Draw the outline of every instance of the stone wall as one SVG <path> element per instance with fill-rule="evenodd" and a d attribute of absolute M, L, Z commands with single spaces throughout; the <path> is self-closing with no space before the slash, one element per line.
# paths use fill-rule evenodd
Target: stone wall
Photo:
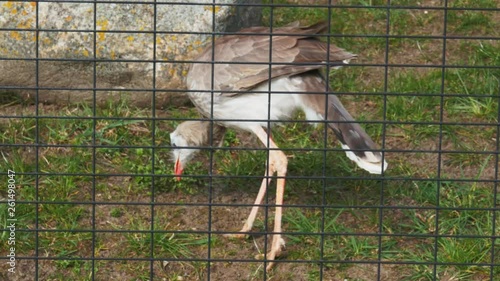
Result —
<path fill-rule="evenodd" d="M 55 103 L 92 102 L 94 86 L 102 90 L 97 91 L 98 103 L 126 95 L 132 102 L 145 106 L 151 105 L 151 91 L 141 91 L 145 89 L 153 89 L 153 69 L 156 75 L 156 90 L 173 90 L 169 92 L 156 92 L 156 103 L 159 107 L 187 102 L 176 90 L 184 89 L 184 80 L 187 70 L 187 64 L 177 62 L 191 59 L 212 37 L 209 33 L 213 31 L 233 31 L 247 26 L 260 25 L 261 11 L 260 7 L 233 4 L 259 4 L 260 0 L 216 0 L 217 5 L 212 5 L 213 0 L 181 0 L 157 1 L 156 7 L 149 1 L 140 0 L 133 4 L 126 3 L 25 2 L 17 1 L 7 1 L 0 4 L 0 28 L 9 30 L 0 31 L 0 58 L 17 59 L 21 60 L 0 60 L 0 92 L 12 87 L 20 87 L 24 89 L 7 92 L 18 93 L 25 99 L 32 100 L 37 92 L 28 88 L 41 87 L 38 93 L 40 102 Z M 36 28 L 40 30 L 37 37 Z"/>

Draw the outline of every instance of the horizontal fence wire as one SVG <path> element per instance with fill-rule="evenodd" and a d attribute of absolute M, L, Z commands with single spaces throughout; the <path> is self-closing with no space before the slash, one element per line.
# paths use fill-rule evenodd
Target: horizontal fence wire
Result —
<path fill-rule="evenodd" d="M 471 280 L 500 280 L 499 145 L 500 141 L 500 9 L 495 0 L 425 1 L 321 1 L 293 0 L 231 1 L 1 1 L 0 27 L 0 185 L 5 187 L 0 190 L 0 280 Z M 324 67 L 325 91 L 307 91 L 299 95 L 337 95 L 356 120 L 307 120 L 300 111 L 286 120 L 272 118 L 273 99 L 297 93 L 264 87 L 259 90 L 218 88 L 218 67 Z M 323 62 L 272 61 L 280 43 L 271 40 L 266 60 L 253 61 L 216 59 L 216 39 L 226 36 L 269 38 L 303 36 L 278 29 L 297 20 L 304 26 L 325 20 L 328 30 L 311 36 L 325 43 L 325 50 L 335 45 L 359 56 L 336 70 L 329 53 Z M 379 146 L 373 150 L 390 164 L 383 173 L 370 175 L 347 158 L 328 125 L 347 125 L 357 122 Z M 228 118 L 216 117 L 218 94 L 230 96 L 265 95 L 267 119 L 247 119 L 243 112 L 254 105 L 249 102 Z M 265 32 L 243 32 L 221 28 L 221 19 L 237 10 L 243 13 L 259 8 L 257 25 L 270 27 Z M 201 144 L 175 143 L 171 133 L 184 121 L 209 122 L 207 132 L 194 132 L 194 139 L 208 133 L 208 140 Z M 268 187 L 252 230 L 242 240 L 225 237 L 238 234 L 249 214 L 261 183 Z M 273 134 L 265 143 L 249 133 L 230 126 L 220 137 L 216 132 L 231 121 L 241 125 L 262 122 L 265 133 Z M 288 161 L 286 176 L 269 175 L 269 183 L 262 176 L 274 157 L 276 151 L 283 151 Z M 211 70 L 196 79 L 210 81 L 208 88 L 185 87 L 186 77 L 195 66 L 206 65 Z M 275 232 L 277 185 L 286 177 L 281 230 Z M 197 151 L 180 176 L 174 172 L 175 151 Z M 185 96 L 199 93 L 210 96 L 211 103 L 204 117 Z M 165 10 L 182 9 L 187 24 L 166 28 Z M 277 234 L 282 236 L 286 245 L 277 259 L 264 258 Z M 61 24 L 51 24 L 46 14 L 52 8 L 62 8 Z M 206 47 L 213 52 L 209 61 L 198 61 L 196 55 Z M 81 46 L 71 46 L 72 35 L 87 38 Z M 188 9 L 197 9 L 200 18 L 190 19 Z M 138 18 L 150 23 L 142 27 L 131 23 Z M 85 16 L 73 13 L 86 6 Z M 201 41 L 189 47 L 189 37 Z M 206 19 L 207 30 L 197 28 Z M 267 81 L 275 79 L 269 69 Z M 274 141 L 279 148 L 268 148 Z M 144 41 L 128 50 L 138 40 Z"/>

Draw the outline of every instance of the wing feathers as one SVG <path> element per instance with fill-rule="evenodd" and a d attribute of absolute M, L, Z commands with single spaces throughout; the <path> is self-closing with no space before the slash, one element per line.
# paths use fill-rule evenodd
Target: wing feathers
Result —
<path fill-rule="evenodd" d="M 291 34 L 286 36 L 274 35 L 271 43 L 270 29 L 266 27 L 253 27 L 241 30 L 237 35 L 227 35 L 216 40 L 214 48 L 215 52 L 215 90 L 242 91 L 248 90 L 272 78 L 295 75 L 324 67 L 327 60 L 333 66 L 337 66 L 356 57 L 356 55 L 330 44 L 328 53 L 328 44 L 319 40 L 316 36 L 327 31 L 329 25 L 325 22 L 321 22 L 314 25 L 301 27 L 296 22 L 284 27 L 271 29 L 274 34 Z M 211 64 L 194 64 L 191 70 L 192 77 L 202 77 L 211 72 Z M 197 60 L 208 62 L 212 61 L 212 46 L 208 46 Z M 204 85 L 203 89 L 210 88 L 210 85 Z M 270 60 L 272 64 L 268 64 Z"/>

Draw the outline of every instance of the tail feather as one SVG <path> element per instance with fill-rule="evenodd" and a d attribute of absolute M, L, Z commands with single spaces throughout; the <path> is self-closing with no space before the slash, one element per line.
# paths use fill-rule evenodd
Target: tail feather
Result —
<path fill-rule="evenodd" d="M 373 174 L 380 174 L 385 171 L 388 165 L 378 147 L 364 130 L 354 119 L 345 108 L 337 96 L 333 95 L 315 94 L 302 94 L 302 99 L 306 107 L 312 109 L 328 121 L 327 123 L 342 144 L 342 148 L 346 150 L 347 157 L 353 161 L 361 168 Z M 308 92 L 320 92 L 325 91 L 326 85 L 319 73 L 311 73 L 302 75 L 304 90 Z"/>
<path fill-rule="evenodd" d="M 336 135 L 342 144 L 342 148 L 346 150 L 347 157 L 356 163 L 360 167 L 373 174 L 380 174 L 387 168 L 387 164 L 377 146 L 365 131 L 354 119 L 344 107 L 338 98 L 333 95 L 328 95 L 328 110 L 327 115 L 328 125 Z"/>

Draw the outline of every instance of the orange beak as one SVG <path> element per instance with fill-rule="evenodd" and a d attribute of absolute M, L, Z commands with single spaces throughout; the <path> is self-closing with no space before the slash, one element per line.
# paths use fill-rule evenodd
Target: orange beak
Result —
<path fill-rule="evenodd" d="M 182 180 L 181 179 L 180 175 L 181 177 L 183 170 L 183 168 L 181 164 L 179 159 L 177 159 L 175 165 L 174 169 L 174 173 L 176 176 L 176 180 L 178 181 Z"/>

